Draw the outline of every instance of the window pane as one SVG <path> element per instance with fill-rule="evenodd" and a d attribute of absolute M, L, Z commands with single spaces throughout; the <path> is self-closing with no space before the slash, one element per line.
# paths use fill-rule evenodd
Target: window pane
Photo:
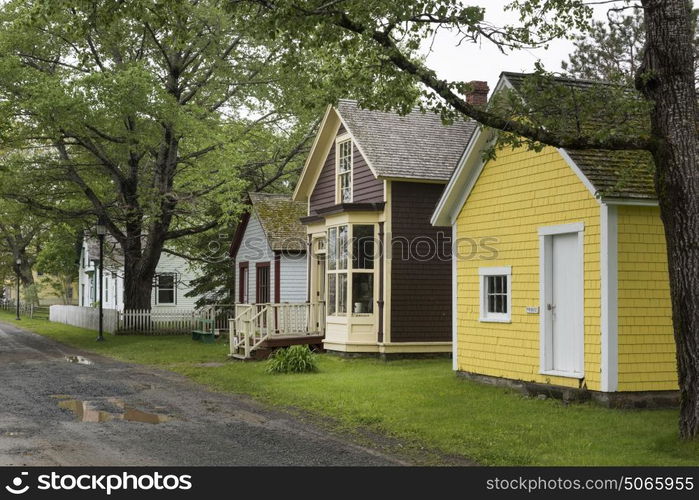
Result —
<path fill-rule="evenodd" d="M 175 304 L 175 274 L 162 274 L 157 276 L 157 300 L 159 304 Z"/>
<path fill-rule="evenodd" d="M 174 288 L 174 275 L 168 275 L 164 274 L 158 276 L 158 284 L 159 288 Z"/>
<path fill-rule="evenodd" d="M 353 225 L 353 269 L 374 269 L 374 225 Z"/>
<path fill-rule="evenodd" d="M 338 269 L 347 269 L 348 251 L 348 226 L 340 226 L 338 229 Z"/>
<path fill-rule="evenodd" d="M 347 313 L 347 273 L 338 273 L 338 300 L 337 313 Z"/>
<path fill-rule="evenodd" d="M 174 290 L 171 289 L 169 290 L 158 289 L 158 303 L 163 304 L 170 304 L 174 303 Z"/>
<path fill-rule="evenodd" d="M 348 172 L 343 174 L 340 174 L 339 178 L 341 197 L 341 202 L 351 202 L 352 191 L 351 188 L 351 174 Z"/>
<path fill-rule="evenodd" d="M 487 313 L 491 313 L 495 312 L 495 299 L 493 295 L 488 295 L 487 298 Z"/>
<path fill-rule="evenodd" d="M 328 256 L 328 269 L 332 270 L 336 270 L 337 256 L 337 238 L 337 228 L 330 228 L 328 231 L 328 248 L 327 252 Z"/>
<path fill-rule="evenodd" d="M 339 144 L 339 172 L 342 173 L 350 171 L 351 167 L 352 151 L 351 145 L 351 141 L 347 141 Z"/>
<path fill-rule="evenodd" d="M 352 194 L 351 180 L 352 158 L 352 145 L 351 141 L 346 141 L 339 144 L 338 148 L 337 187 L 339 193 L 340 201 L 344 203 L 347 202 L 351 202 Z"/>
<path fill-rule="evenodd" d="M 335 314 L 336 310 L 336 274 L 328 274 L 328 281 L 327 304 L 327 314 L 331 315 Z"/>
<path fill-rule="evenodd" d="M 360 314 L 373 312 L 373 273 L 354 273 L 352 278 L 353 294 L 352 303 L 353 309 L 353 313 Z"/>

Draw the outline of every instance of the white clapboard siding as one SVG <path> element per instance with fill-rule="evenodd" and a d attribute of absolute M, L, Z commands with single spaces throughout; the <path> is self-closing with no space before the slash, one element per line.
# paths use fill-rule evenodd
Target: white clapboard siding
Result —
<path fill-rule="evenodd" d="M 52 321 L 97 331 L 99 326 L 99 309 L 91 307 L 84 307 L 68 305 L 52 305 L 49 309 L 49 320 Z M 117 329 L 118 317 L 118 311 L 113 309 L 103 309 L 103 331 L 110 333 L 115 333 Z"/>
<path fill-rule="evenodd" d="M 175 273 L 177 277 L 176 304 L 157 304 L 157 288 L 154 286 L 151 301 L 153 310 L 165 312 L 169 310 L 194 310 L 197 297 L 187 297 L 185 296 L 192 288 L 189 283 L 198 276 L 190 264 L 182 257 L 176 256 L 163 252 L 156 268 L 156 274 L 161 273 Z"/>
<path fill-rule="evenodd" d="M 163 311 L 175 309 L 184 309 L 193 310 L 198 297 L 188 297 L 184 296 L 191 290 L 190 282 L 199 275 L 196 271 L 184 258 L 163 252 L 156 268 L 156 273 L 176 273 L 177 279 L 176 304 L 157 304 L 157 288 L 153 286 L 151 297 L 152 308 L 157 311 Z M 90 260 L 99 257 L 94 255 L 89 255 L 88 244 L 84 241 L 80 263 L 78 277 L 79 306 L 90 307 L 99 300 L 99 286 L 93 281 L 97 279 L 97 270 L 93 270 Z M 103 308 L 115 309 L 120 311 L 124 311 L 124 292 L 123 267 L 116 267 L 104 268 L 103 275 Z"/>
<path fill-rule="evenodd" d="M 305 252 L 294 252 L 292 253 L 283 253 L 280 257 L 280 281 L 281 283 L 280 296 L 280 302 L 305 302 L 307 299 L 307 258 Z"/>
<path fill-rule="evenodd" d="M 248 286 L 250 302 L 254 304 L 256 297 L 255 293 L 256 287 L 256 271 L 255 264 L 259 262 L 266 262 L 270 263 L 270 299 L 274 299 L 275 280 L 274 263 L 274 254 L 268 242 L 263 229 L 256 214 L 253 212 L 250 217 L 237 254 L 235 264 L 235 271 L 237 276 L 239 269 L 240 262 L 249 262 L 248 282 Z M 235 292 L 236 302 L 240 302 L 239 277 L 236 281 Z"/>

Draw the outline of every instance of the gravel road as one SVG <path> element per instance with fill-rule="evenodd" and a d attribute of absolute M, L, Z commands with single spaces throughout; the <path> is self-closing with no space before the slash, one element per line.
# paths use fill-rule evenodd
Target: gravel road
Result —
<path fill-rule="evenodd" d="M 86 466 L 167 465 L 401 465 L 398 459 L 350 442 L 302 419 L 272 410 L 241 396 L 214 393 L 171 372 L 120 362 L 71 348 L 0 321 L 0 465 Z"/>

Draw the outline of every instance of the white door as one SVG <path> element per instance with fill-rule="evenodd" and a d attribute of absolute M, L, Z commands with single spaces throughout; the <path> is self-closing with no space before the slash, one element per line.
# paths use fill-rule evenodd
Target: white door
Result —
<path fill-rule="evenodd" d="M 565 233 L 551 236 L 551 284 L 550 302 L 547 306 L 547 311 L 550 315 L 552 367 L 554 371 L 573 373 L 581 373 L 583 356 L 583 330 L 582 319 L 583 295 L 582 256 L 577 233 Z"/>

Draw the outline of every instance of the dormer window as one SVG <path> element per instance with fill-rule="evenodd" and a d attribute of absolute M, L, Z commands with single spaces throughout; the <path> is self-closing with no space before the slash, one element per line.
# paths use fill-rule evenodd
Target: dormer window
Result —
<path fill-rule="evenodd" d="M 352 200 L 352 176 L 353 154 L 352 140 L 348 137 L 339 137 L 336 144 L 337 170 L 336 178 L 337 194 L 336 192 L 337 203 L 350 203 Z"/>

